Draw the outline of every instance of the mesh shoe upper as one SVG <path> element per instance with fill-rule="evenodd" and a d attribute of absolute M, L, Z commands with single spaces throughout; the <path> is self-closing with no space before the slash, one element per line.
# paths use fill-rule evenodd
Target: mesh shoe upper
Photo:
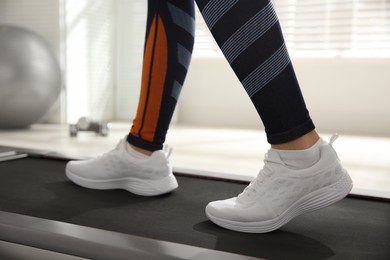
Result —
<path fill-rule="evenodd" d="M 72 161 L 67 164 L 67 170 L 80 177 L 91 178 L 98 180 L 113 179 L 131 177 L 146 179 L 158 179 L 167 176 L 172 173 L 172 169 L 168 159 L 168 155 L 163 151 L 155 151 L 148 159 L 140 159 L 134 158 L 127 153 L 126 148 L 127 143 L 125 139 L 123 139 L 118 144 L 115 149 L 93 159 L 81 161 Z"/>
<path fill-rule="evenodd" d="M 336 153 L 331 145 L 326 143 L 320 148 L 321 158 L 316 164 L 308 168 L 300 170 L 288 168 L 283 162 L 277 152 L 272 150 L 268 152 L 264 161 L 264 167 L 257 176 L 241 194 L 231 199 L 212 202 L 207 206 L 206 211 L 212 216 L 230 221 L 247 222 L 253 222 L 266 221 L 277 217 L 293 206 L 297 201 L 314 192 L 337 182 L 346 171 L 342 168 Z"/>

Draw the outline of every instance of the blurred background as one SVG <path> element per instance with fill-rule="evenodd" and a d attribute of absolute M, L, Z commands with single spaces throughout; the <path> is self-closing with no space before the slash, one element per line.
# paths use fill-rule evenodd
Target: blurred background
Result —
<path fill-rule="evenodd" d="M 360 160 L 370 155 L 376 158 L 367 159 L 382 173 L 390 174 L 390 0 L 273 0 L 274 5 L 278 14 L 293 63 L 309 109 L 319 131 L 325 135 L 334 132 L 353 137 L 347 145 L 355 149 L 362 143 L 368 143 L 365 153 L 354 154 L 354 160 Z M 146 0 L 0 0 L 0 24 L 12 24 L 27 28 L 43 36 L 49 43 L 60 65 L 62 80 L 61 92 L 58 99 L 38 124 L 66 126 L 84 116 L 92 119 L 123 123 L 126 132 L 135 114 L 139 96 L 147 5 Z M 192 134 L 193 129 L 210 129 L 210 132 L 198 130 L 197 134 L 205 134 L 204 140 L 216 140 L 209 137 L 221 136 L 221 129 L 228 133 L 221 142 L 235 141 L 234 133 L 248 136 L 263 129 L 257 114 L 245 92 L 222 55 L 198 11 L 197 16 L 195 49 L 190 68 L 173 121 L 173 130 L 181 134 L 183 129 Z M 0 144 L 17 144 L 21 131 L 3 131 Z M 230 148 L 241 154 L 252 150 L 253 143 L 245 139 L 244 148 Z M 193 168 L 216 171 L 218 170 L 198 162 Z M 179 147 L 184 143 L 169 135 L 168 139 Z M 186 163 L 177 159 L 177 165 L 185 168 Z M 76 140 L 65 142 L 65 146 L 82 141 Z M 384 178 L 380 177 L 375 182 L 383 182 Z M 344 158 L 349 159 L 347 149 Z M 358 169 L 359 164 L 350 162 Z M 364 169 L 361 175 L 368 175 Z M 224 93 L 223 97 L 219 97 L 218 93 Z"/>

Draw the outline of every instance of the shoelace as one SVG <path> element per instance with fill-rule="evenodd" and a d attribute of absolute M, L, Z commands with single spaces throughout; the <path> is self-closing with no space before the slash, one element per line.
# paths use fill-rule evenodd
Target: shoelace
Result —
<path fill-rule="evenodd" d="M 250 183 L 239 196 L 240 197 L 245 196 L 243 195 L 249 196 L 254 193 L 261 189 L 262 186 L 266 179 L 268 179 L 272 174 L 272 170 L 268 163 L 272 162 L 268 159 L 268 154 L 266 154 L 265 157 L 264 162 L 264 166 L 262 170 L 261 169 L 258 175 L 257 175 L 255 179 L 250 182 Z"/>

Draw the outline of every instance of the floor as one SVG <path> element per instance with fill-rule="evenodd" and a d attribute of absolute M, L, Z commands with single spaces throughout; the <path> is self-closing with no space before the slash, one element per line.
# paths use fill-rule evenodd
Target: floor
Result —
<path fill-rule="evenodd" d="M 166 142 L 173 150 L 170 159 L 175 171 L 180 172 L 249 181 L 255 176 L 262 167 L 264 154 L 266 153 L 269 146 L 266 142 L 264 131 L 242 129 L 198 127 L 181 125 L 175 125 L 170 128 Z M 113 123 L 108 137 L 99 136 L 92 132 L 80 132 L 77 137 L 70 137 L 67 125 L 38 124 L 24 130 L 0 130 L 0 146 L 7 146 L 49 150 L 75 158 L 85 158 L 92 157 L 112 149 L 117 143 L 128 131 L 131 125 L 124 123 Z M 357 194 L 390 198 L 390 138 L 355 136 L 340 136 L 334 145 L 341 160 L 350 173 L 354 182 L 352 193 Z M 324 139 L 329 140 L 331 135 L 320 133 Z"/>

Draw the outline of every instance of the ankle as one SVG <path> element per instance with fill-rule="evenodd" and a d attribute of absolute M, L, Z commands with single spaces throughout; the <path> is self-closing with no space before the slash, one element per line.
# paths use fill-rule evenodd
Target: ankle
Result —
<path fill-rule="evenodd" d="M 134 150 L 144 155 L 151 156 L 153 152 L 151 151 L 140 148 L 129 143 L 130 147 Z"/>
<path fill-rule="evenodd" d="M 279 150 L 304 150 L 309 148 L 313 146 L 320 138 L 318 134 L 315 130 L 312 131 L 294 140 L 285 143 L 279 144 L 273 144 L 272 143 L 271 148 Z"/>

